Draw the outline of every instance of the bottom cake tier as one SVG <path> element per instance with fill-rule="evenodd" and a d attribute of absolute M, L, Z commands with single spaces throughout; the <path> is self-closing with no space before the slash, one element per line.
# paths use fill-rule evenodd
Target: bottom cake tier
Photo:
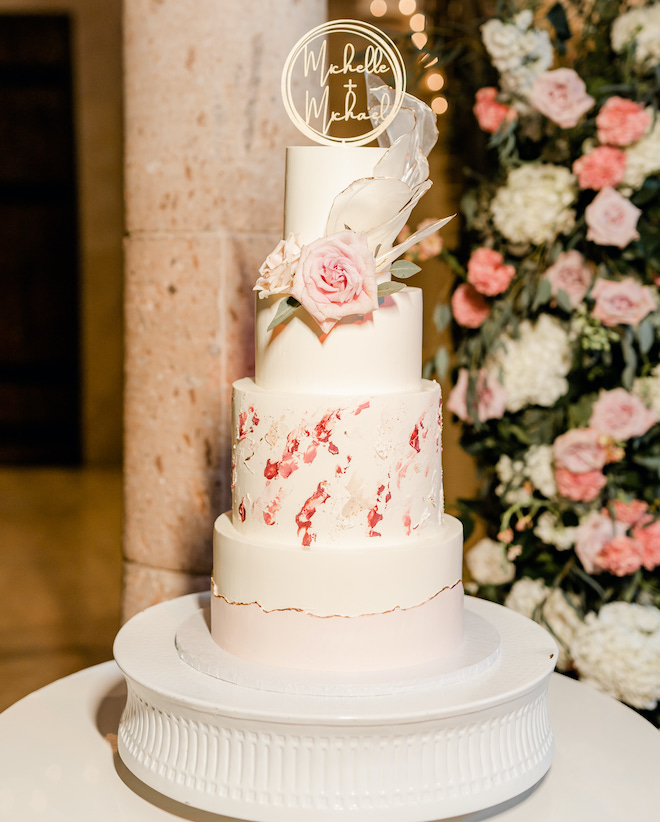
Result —
<path fill-rule="evenodd" d="M 249 541 L 235 531 L 229 514 L 216 520 L 214 539 L 214 575 L 211 600 L 211 628 L 213 640 L 227 652 L 261 664 L 296 669 L 327 671 L 371 671 L 410 667 L 438 660 L 454 652 L 463 641 L 462 528 L 459 521 L 447 515 L 437 537 L 412 544 L 349 550 L 305 550 Z"/>

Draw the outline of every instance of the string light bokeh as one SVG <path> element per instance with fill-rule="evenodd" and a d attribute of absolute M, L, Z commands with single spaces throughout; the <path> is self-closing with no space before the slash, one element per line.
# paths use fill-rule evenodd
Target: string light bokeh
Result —
<path fill-rule="evenodd" d="M 428 42 L 428 35 L 426 31 L 427 19 L 423 12 L 419 10 L 417 0 L 375 0 L 371 0 L 369 8 L 371 15 L 376 19 L 387 17 L 401 24 L 410 31 L 410 38 L 415 47 L 422 51 Z M 441 72 L 432 68 L 438 61 L 436 56 L 424 64 L 426 72 L 422 82 L 426 89 L 434 95 L 430 102 L 432 110 L 438 115 L 444 114 L 448 108 L 448 103 L 446 97 L 439 93 L 444 86 L 445 80 Z"/>

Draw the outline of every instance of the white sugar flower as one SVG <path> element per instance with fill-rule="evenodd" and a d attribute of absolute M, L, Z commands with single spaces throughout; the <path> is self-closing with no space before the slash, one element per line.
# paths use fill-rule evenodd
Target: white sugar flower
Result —
<path fill-rule="evenodd" d="M 620 601 L 605 604 L 598 614 L 589 613 L 583 625 L 578 629 L 570 647 L 575 666 L 582 680 L 610 695 L 640 709 L 654 709 L 660 699 L 660 610 L 653 606 Z"/>
<path fill-rule="evenodd" d="M 498 351 L 494 358 L 502 373 L 502 382 L 507 392 L 506 410 L 516 412 L 528 405 L 552 406 L 568 389 L 567 377 L 572 361 L 568 335 L 558 320 L 546 314 L 542 314 L 534 325 L 527 319 L 520 324 L 518 338 L 509 337 L 503 338 L 503 350 Z"/>
<path fill-rule="evenodd" d="M 515 577 L 515 565 L 507 559 L 504 544 L 484 537 L 466 552 L 466 563 L 471 576 L 474 581 L 483 585 L 500 585 L 510 581 Z"/>
<path fill-rule="evenodd" d="M 556 492 L 556 485 L 554 477 L 553 458 L 553 450 L 551 445 L 534 445 L 529 448 L 525 455 L 525 468 L 526 474 L 533 486 L 544 496 L 549 499 L 555 496 Z"/>
<path fill-rule="evenodd" d="M 641 8 L 635 8 L 621 15 L 614 21 L 611 31 L 612 46 L 615 52 L 619 53 L 628 45 L 633 42 L 635 46 L 634 58 L 635 66 L 647 68 L 660 63 L 660 2 Z"/>
<path fill-rule="evenodd" d="M 534 534 L 545 543 L 555 546 L 560 551 L 567 550 L 573 547 L 575 540 L 575 527 L 564 526 L 555 516 L 551 511 L 544 511 L 538 518 L 534 530 Z"/>
<path fill-rule="evenodd" d="M 658 118 L 652 130 L 638 141 L 630 146 L 625 150 L 626 160 L 625 170 L 622 182 L 622 190 L 626 192 L 640 189 L 647 177 L 660 171 L 660 118 Z"/>
<path fill-rule="evenodd" d="M 577 179 L 567 168 L 550 164 L 531 163 L 523 165 L 509 172 L 506 184 L 498 189 L 491 203 L 491 211 L 494 224 L 503 236 L 514 243 L 532 243 L 538 245 L 553 239 L 559 234 L 571 231 L 575 223 L 575 213 L 572 207 L 577 197 Z"/>
<path fill-rule="evenodd" d="M 582 623 L 577 607 L 578 603 L 577 597 L 560 589 L 551 589 L 541 581 L 523 577 L 514 584 L 505 601 L 506 606 L 544 626 L 553 636 L 557 642 L 559 653 L 557 664 L 558 670 L 566 670 L 570 665 L 570 656 L 569 651 L 576 632 Z"/>

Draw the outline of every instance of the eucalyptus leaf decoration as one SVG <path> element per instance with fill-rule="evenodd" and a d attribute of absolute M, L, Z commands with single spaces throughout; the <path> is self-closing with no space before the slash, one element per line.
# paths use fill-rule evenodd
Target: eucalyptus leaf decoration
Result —
<path fill-rule="evenodd" d="M 287 299 L 282 299 L 279 304 L 276 312 L 268 326 L 267 331 L 271 331 L 277 326 L 283 323 L 301 306 L 300 302 L 290 295 Z"/>

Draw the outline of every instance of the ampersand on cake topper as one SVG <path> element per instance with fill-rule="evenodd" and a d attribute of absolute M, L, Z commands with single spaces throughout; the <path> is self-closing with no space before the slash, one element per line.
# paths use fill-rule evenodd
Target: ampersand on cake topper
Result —
<path fill-rule="evenodd" d="M 285 108 L 294 125 L 306 136 L 323 145 L 347 144 L 361 146 L 370 143 L 386 130 L 395 118 L 403 102 L 406 84 L 405 67 L 400 53 L 389 37 L 370 24 L 349 20 L 336 20 L 318 26 L 307 33 L 294 45 L 285 63 L 282 74 L 281 89 Z M 359 108 L 358 103 L 362 88 L 356 81 L 356 75 L 388 76 L 392 81 L 391 95 L 381 100 L 379 107 L 368 112 Z M 331 62 L 330 36 L 341 38 L 342 45 L 340 62 Z M 337 83 L 331 91 L 330 82 L 334 76 L 344 80 L 340 92 Z M 339 135 L 331 133 L 338 128 L 342 124 L 343 133 Z"/>

